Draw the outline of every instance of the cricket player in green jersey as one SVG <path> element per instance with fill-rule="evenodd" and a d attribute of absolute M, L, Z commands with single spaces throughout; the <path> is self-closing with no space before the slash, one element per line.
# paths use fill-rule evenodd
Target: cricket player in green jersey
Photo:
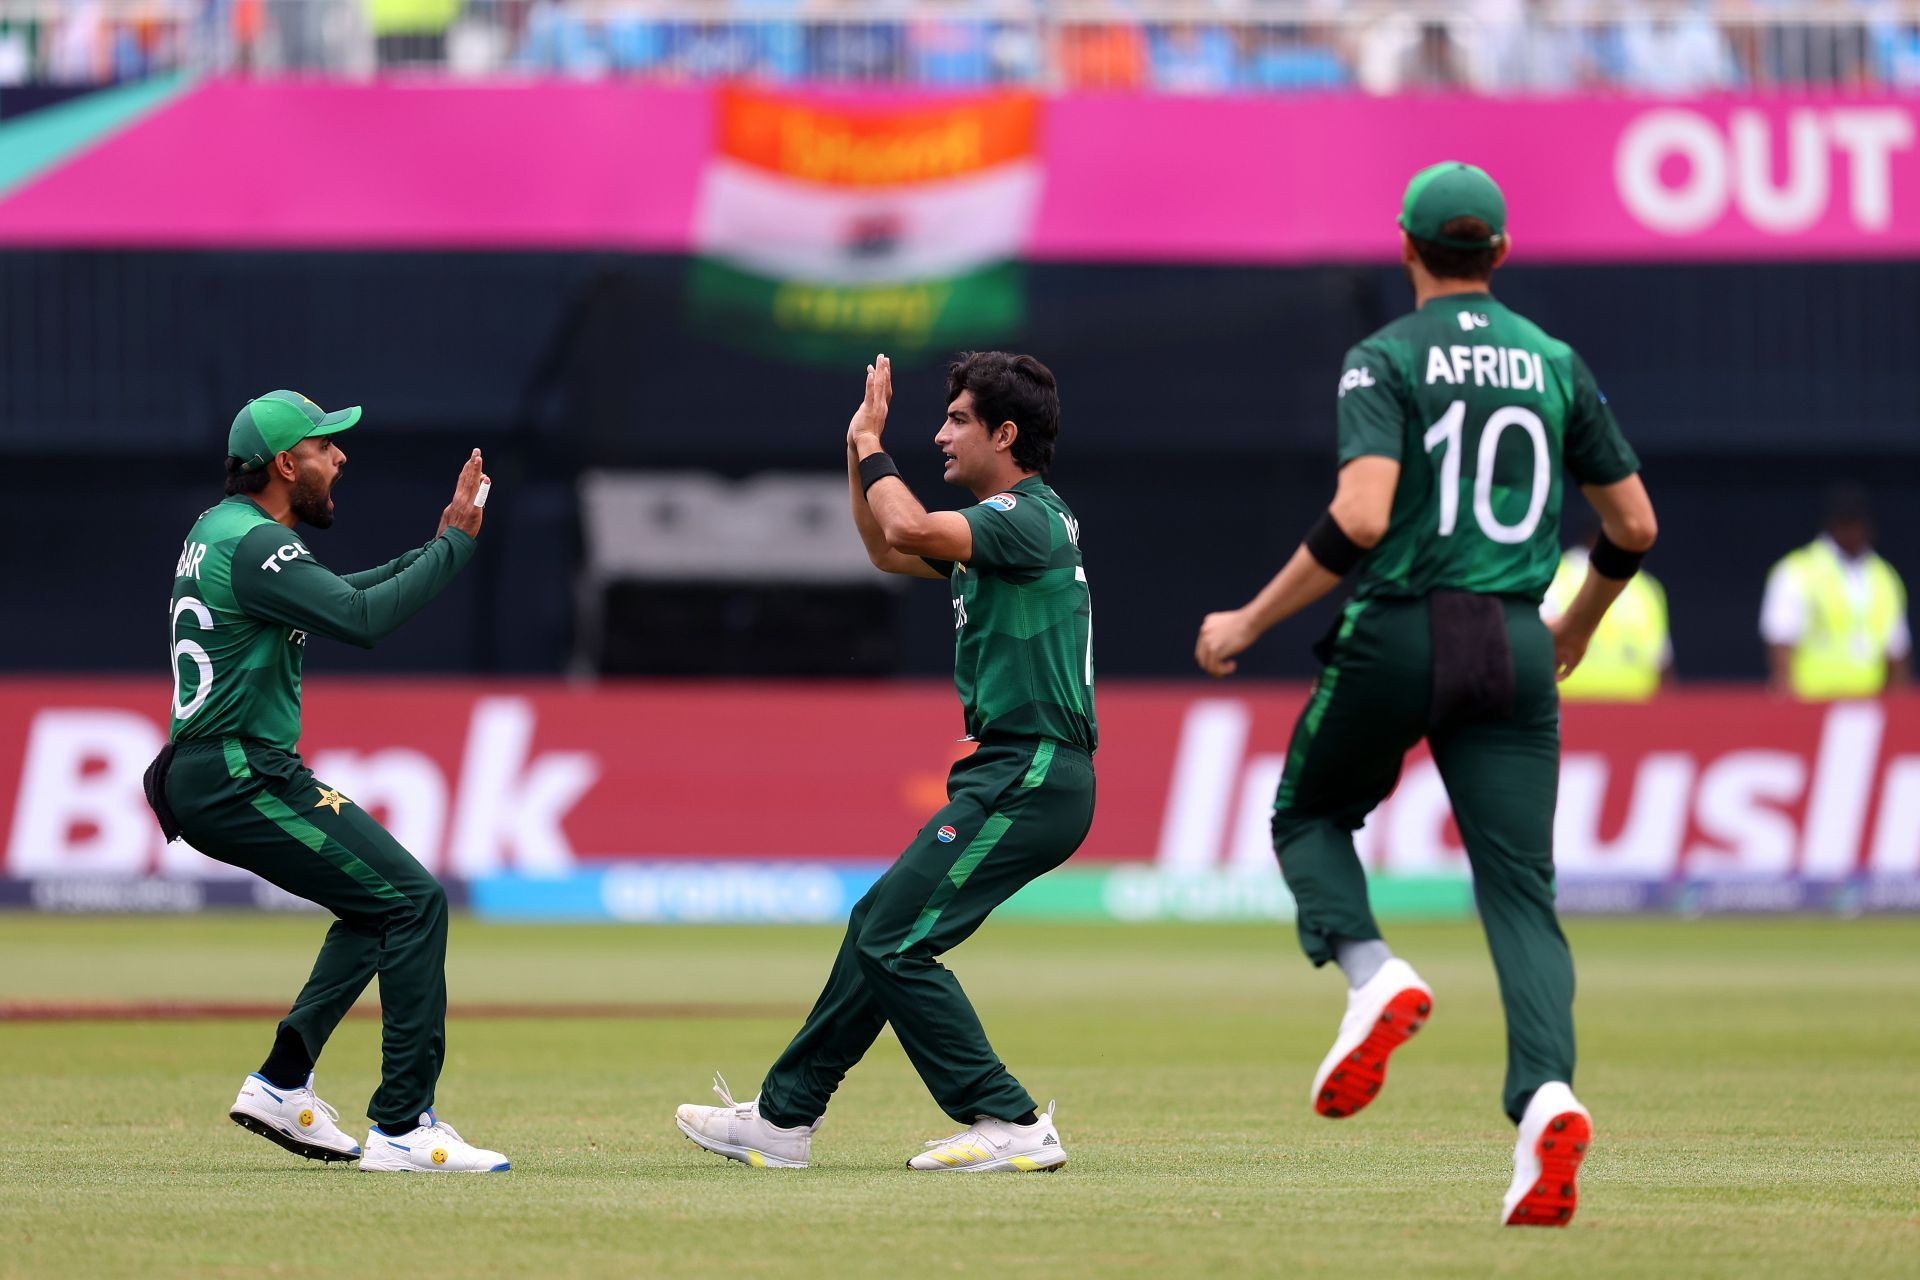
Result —
<path fill-rule="evenodd" d="M 1320 1115 L 1352 1116 L 1382 1088 L 1388 1054 L 1425 1023 L 1434 993 L 1381 939 L 1351 834 L 1395 786 L 1405 752 L 1427 739 L 1461 830 L 1507 1018 L 1509 1047 L 1504 1107 L 1519 1128 L 1514 1177 L 1501 1212 L 1508 1225 L 1559 1225 L 1571 1220 L 1592 1119 L 1574 1097 L 1573 966 L 1555 911 L 1552 839 L 1559 756 L 1557 680 L 1577 667 L 1591 635 L 1654 541 L 1657 525 L 1633 455 L 1586 366 L 1574 352 L 1489 294 L 1491 275 L 1510 250 L 1504 195 L 1483 170 L 1449 161 L 1414 175 L 1398 221 L 1417 308 L 1350 350 L 1338 386 L 1339 481 L 1332 505 L 1282 571 L 1245 607 L 1205 618 L 1195 656 L 1207 673 L 1223 677 L 1258 636 L 1353 575 L 1354 593 L 1316 652 L 1325 665 L 1296 727 L 1277 795 L 1272 834 L 1281 869 L 1296 900 L 1300 943 L 1316 966 L 1335 960 L 1349 979 L 1348 1011 L 1310 1092 Z M 1603 524 L 1583 583 L 1565 613 L 1546 625 L 1537 610 L 1557 566 L 1563 468 L 1581 487 Z"/>
<path fill-rule="evenodd" d="M 1073 854 L 1090 830 L 1096 796 L 1091 757 L 1096 747 L 1090 601 L 1077 520 L 1047 481 L 1060 421 L 1057 387 L 1052 373 L 1032 356 L 987 352 L 966 354 L 949 369 L 946 419 L 936 436 L 947 483 L 972 491 L 978 503 L 960 512 L 929 512 L 917 501 L 880 445 L 893 386 L 886 355 L 868 367 L 865 398 L 849 426 L 847 459 L 852 513 L 873 564 L 885 572 L 948 580 L 956 634 L 955 677 L 973 753 L 951 767 L 948 799 L 856 907 L 825 987 L 800 1031 L 765 1076 L 758 1097 L 740 1104 L 717 1078 L 724 1107 L 681 1106 L 678 1127 L 703 1148 L 758 1167 L 805 1167 L 812 1137 L 836 1088 L 888 1023 L 942 1110 L 964 1128 L 908 1160 L 914 1171 L 1049 1171 L 1066 1163 L 1050 1105 L 1043 1112 L 995 1054 L 963 989 L 937 958 L 969 937 L 999 903 Z"/>
<path fill-rule="evenodd" d="M 182 835 L 197 849 L 327 909 L 337 918 L 261 1069 L 248 1075 L 229 1114 L 235 1122 L 308 1159 L 358 1160 L 363 1171 L 506 1171 L 506 1157 L 469 1145 L 433 1114 L 435 1087 L 444 1060 L 446 896 L 435 880 L 385 829 L 307 767 L 298 753 L 302 662 L 309 635 L 371 647 L 439 595 L 473 556 L 488 484 L 478 449 L 471 452 L 433 540 L 384 566 L 342 576 L 323 566 L 294 531 L 300 523 L 324 530 L 333 523 L 332 490 L 347 459 L 336 438 L 361 419 L 359 406 L 329 414 L 295 392 L 275 391 L 245 404 L 230 426 L 225 499 L 200 515 L 185 540 L 173 579 L 171 626 L 174 690 L 169 741 L 146 775 L 147 796 L 169 841 Z M 313 1093 L 313 1068 L 331 1033 L 377 973 L 382 1004 L 382 1080 L 368 1108 L 373 1124 L 364 1150 L 334 1124 L 339 1114 Z"/>

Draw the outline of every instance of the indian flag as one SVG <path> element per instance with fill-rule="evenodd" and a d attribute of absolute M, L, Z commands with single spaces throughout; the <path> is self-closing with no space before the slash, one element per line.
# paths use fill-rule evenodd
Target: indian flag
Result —
<path fill-rule="evenodd" d="M 1023 314 L 1021 274 L 1015 261 L 1031 227 L 1040 194 L 1037 99 L 1025 94 L 1001 94 L 935 103 L 849 103 L 730 89 L 720 94 L 716 149 L 705 173 L 694 227 L 699 262 L 692 292 L 697 316 L 732 336 L 751 334 L 800 359 L 841 359 L 854 354 L 990 342 L 1018 328 Z"/>

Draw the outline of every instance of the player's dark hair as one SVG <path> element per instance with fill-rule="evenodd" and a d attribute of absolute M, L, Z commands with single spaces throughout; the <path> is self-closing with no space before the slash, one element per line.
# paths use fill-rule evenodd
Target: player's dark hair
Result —
<path fill-rule="evenodd" d="M 992 351 L 963 353 L 948 369 L 947 400 L 949 406 L 964 390 L 972 393 L 975 412 L 990 430 L 1001 422 L 1012 421 L 1019 430 L 1011 449 L 1013 460 L 1025 470 L 1044 474 L 1050 469 L 1059 429 L 1059 401 L 1056 378 L 1046 366 L 1030 355 Z"/>
<path fill-rule="evenodd" d="M 229 455 L 225 461 L 224 495 L 229 496 L 240 494 L 254 495 L 264 491 L 269 481 L 269 470 L 263 467 L 251 472 L 243 472 L 244 459 Z"/>
<path fill-rule="evenodd" d="M 1416 254 L 1428 273 L 1437 279 L 1490 281 L 1499 251 L 1499 245 L 1478 249 L 1462 249 L 1416 238 L 1411 238 Z M 1449 238 L 1465 240 L 1484 239 L 1491 235 L 1491 228 L 1481 218 L 1459 217 L 1450 220 L 1441 227 L 1440 234 Z"/>

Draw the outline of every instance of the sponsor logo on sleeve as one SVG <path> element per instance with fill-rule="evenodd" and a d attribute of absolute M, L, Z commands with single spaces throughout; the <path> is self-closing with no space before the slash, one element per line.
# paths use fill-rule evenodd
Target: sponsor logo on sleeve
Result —
<path fill-rule="evenodd" d="M 957 836 L 957 830 L 952 825 L 944 825 L 936 832 L 936 839 L 942 843 L 951 843 Z"/>
<path fill-rule="evenodd" d="M 276 573 L 280 572 L 280 561 L 291 561 L 304 554 L 310 554 L 304 546 L 296 540 L 280 547 L 262 562 L 259 568 L 263 570 L 270 570 Z"/>
<path fill-rule="evenodd" d="M 1349 391 L 1378 385 L 1368 367 L 1361 367 L 1347 370 L 1340 379 L 1338 397 L 1343 398 Z"/>
<path fill-rule="evenodd" d="M 1013 510 L 1017 503 L 1017 496 L 1010 492 L 1002 492 L 981 501 L 980 505 L 991 507 L 1004 512 Z"/>

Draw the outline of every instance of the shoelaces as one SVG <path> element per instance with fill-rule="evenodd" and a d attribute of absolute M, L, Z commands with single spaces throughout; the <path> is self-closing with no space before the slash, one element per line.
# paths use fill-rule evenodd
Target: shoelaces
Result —
<path fill-rule="evenodd" d="M 729 1087 L 723 1076 L 716 1071 L 714 1077 L 713 1092 L 721 1098 L 725 1106 L 741 1113 L 748 1113 L 754 1110 L 757 1099 L 742 1103 L 736 1101 L 731 1094 Z"/>

